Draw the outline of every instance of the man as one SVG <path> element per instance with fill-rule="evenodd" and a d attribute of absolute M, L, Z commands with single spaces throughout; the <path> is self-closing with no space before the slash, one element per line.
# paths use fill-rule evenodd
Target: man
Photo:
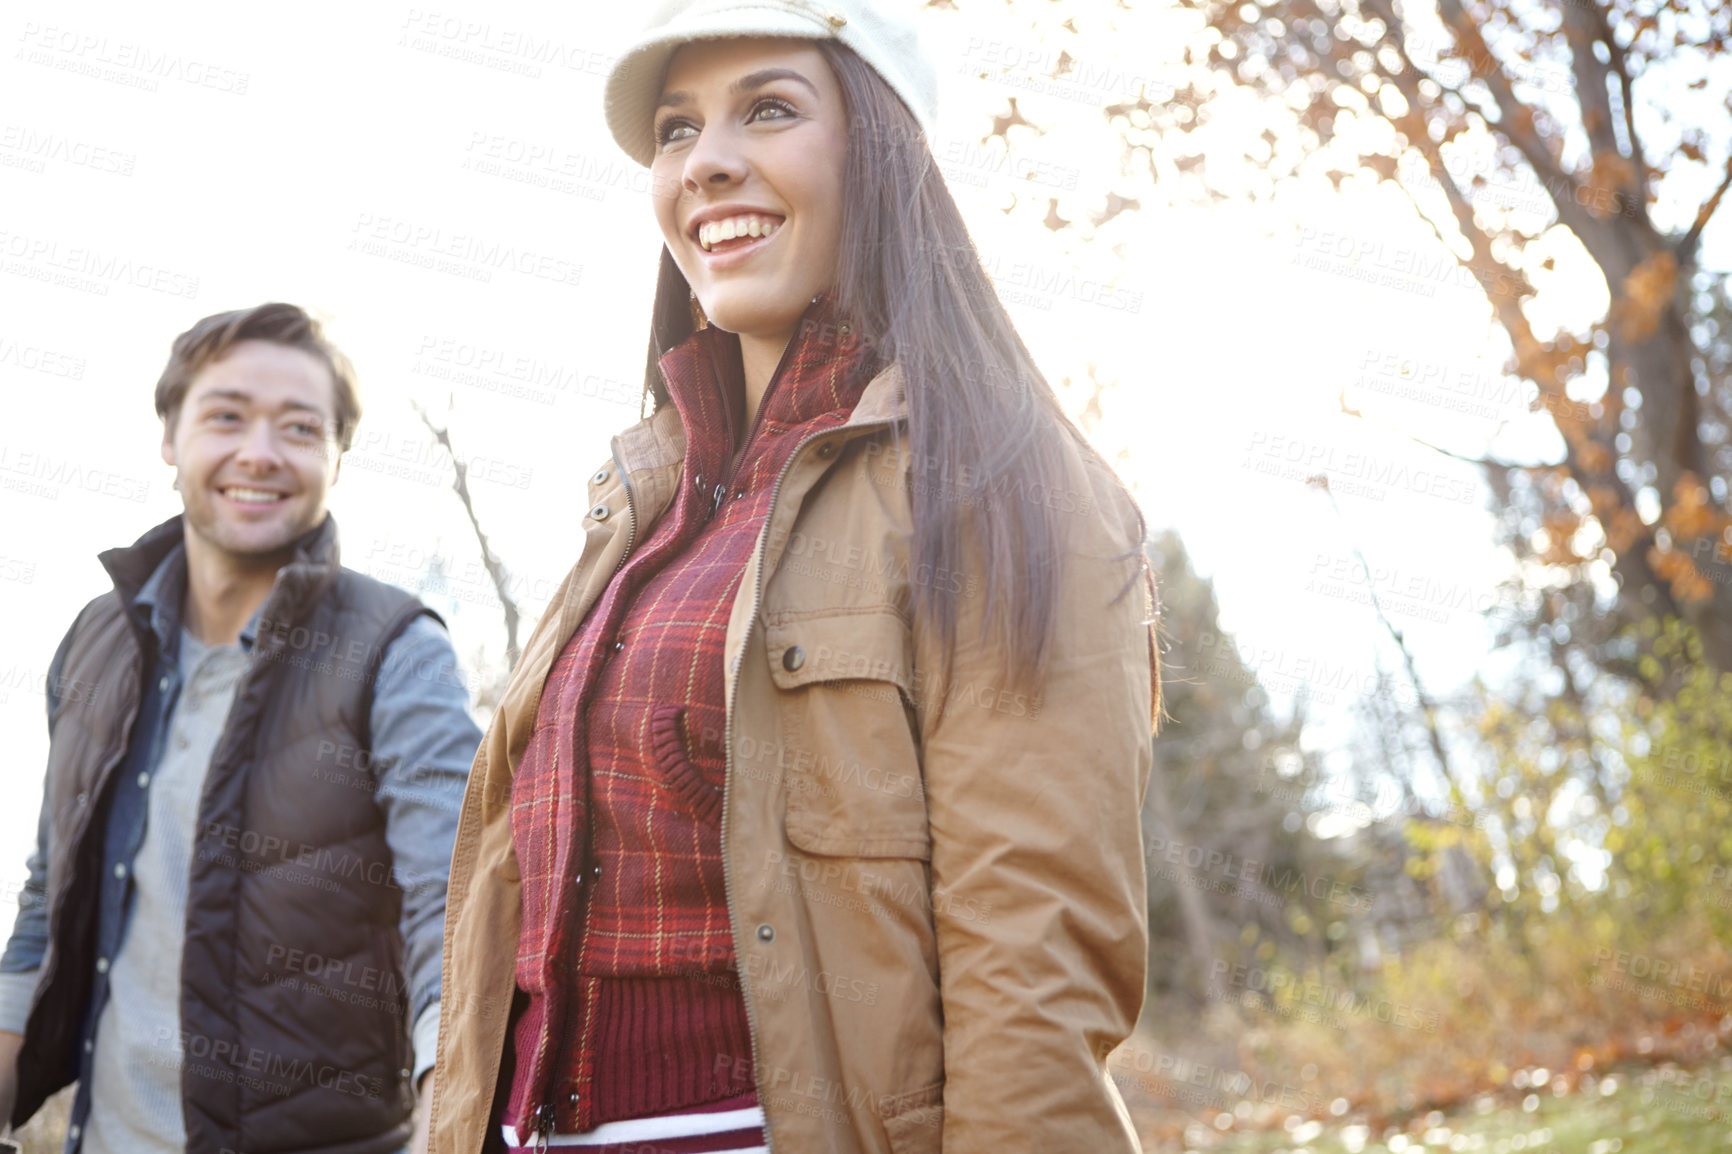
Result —
<path fill-rule="evenodd" d="M 57 1088 L 78 1080 L 66 1151 L 105 1154 L 180 1151 L 384 1153 L 422 1148 L 436 1038 L 447 871 L 461 794 L 479 738 L 443 624 L 411 594 L 342 568 L 327 497 L 360 415 L 353 368 L 302 309 L 276 302 L 204 319 L 176 339 L 156 391 L 164 460 L 175 469 L 185 512 L 101 559 L 115 587 L 81 611 L 52 661 L 48 684 L 50 752 L 38 838 L 14 931 L 0 962 L 0 1120 L 22 1125 Z"/>

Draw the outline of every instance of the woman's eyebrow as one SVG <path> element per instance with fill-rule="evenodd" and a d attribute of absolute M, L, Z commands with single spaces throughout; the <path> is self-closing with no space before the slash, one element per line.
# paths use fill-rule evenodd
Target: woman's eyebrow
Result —
<path fill-rule="evenodd" d="M 801 83 L 810 90 L 815 97 L 820 94 L 810 80 L 796 70 L 783 67 L 773 67 L 760 70 L 737 79 L 728 88 L 729 95 L 738 95 L 764 86 L 776 80 L 787 79 Z M 658 102 L 657 109 L 676 106 L 694 100 L 692 93 L 684 90 L 665 93 Z"/>

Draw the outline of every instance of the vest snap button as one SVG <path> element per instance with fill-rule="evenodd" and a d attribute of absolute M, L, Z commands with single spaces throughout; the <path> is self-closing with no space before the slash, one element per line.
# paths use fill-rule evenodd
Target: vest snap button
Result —
<path fill-rule="evenodd" d="M 804 662 L 804 656 L 803 649 L 798 646 L 790 646 L 783 653 L 782 662 L 785 670 L 792 672 L 801 668 Z"/>
<path fill-rule="evenodd" d="M 761 924 L 757 929 L 757 935 L 760 940 L 766 942 L 773 941 L 775 934 L 774 929 L 768 924 Z"/>
<path fill-rule="evenodd" d="M 590 510 L 590 517 L 598 521 L 603 521 L 607 519 L 611 512 L 610 508 L 605 504 L 599 504 Z"/>

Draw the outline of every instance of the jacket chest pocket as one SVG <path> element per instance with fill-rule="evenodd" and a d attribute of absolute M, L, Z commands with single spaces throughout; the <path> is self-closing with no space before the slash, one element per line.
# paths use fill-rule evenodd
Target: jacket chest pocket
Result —
<path fill-rule="evenodd" d="M 791 843 L 804 852 L 831 856 L 930 859 L 931 849 L 913 710 L 907 704 L 914 687 L 909 628 L 899 613 L 886 607 L 783 615 L 765 624 L 767 655 L 781 713 L 781 751 L 786 792 L 786 833 Z"/>

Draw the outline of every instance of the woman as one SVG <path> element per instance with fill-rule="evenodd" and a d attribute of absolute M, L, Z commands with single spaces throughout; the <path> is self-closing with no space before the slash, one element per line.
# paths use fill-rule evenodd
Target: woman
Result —
<path fill-rule="evenodd" d="M 1141 518 L 1121 485 L 1066 420 L 997 301 L 926 146 L 936 73 L 909 30 L 863 0 L 685 0 L 665 5 L 608 80 L 608 120 L 622 148 L 649 166 L 664 246 L 647 371 L 655 413 L 621 435 L 590 481 L 583 553 L 531 638 L 477 759 L 453 858 L 433 1150 L 448 1153 L 564 1145 L 611 1151 L 1128 1151 L 1137 1141 L 1103 1059 L 1132 1028 L 1143 998 L 1146 921 L 1138 813 L 1150 766 L 1155 674 Z"/>

